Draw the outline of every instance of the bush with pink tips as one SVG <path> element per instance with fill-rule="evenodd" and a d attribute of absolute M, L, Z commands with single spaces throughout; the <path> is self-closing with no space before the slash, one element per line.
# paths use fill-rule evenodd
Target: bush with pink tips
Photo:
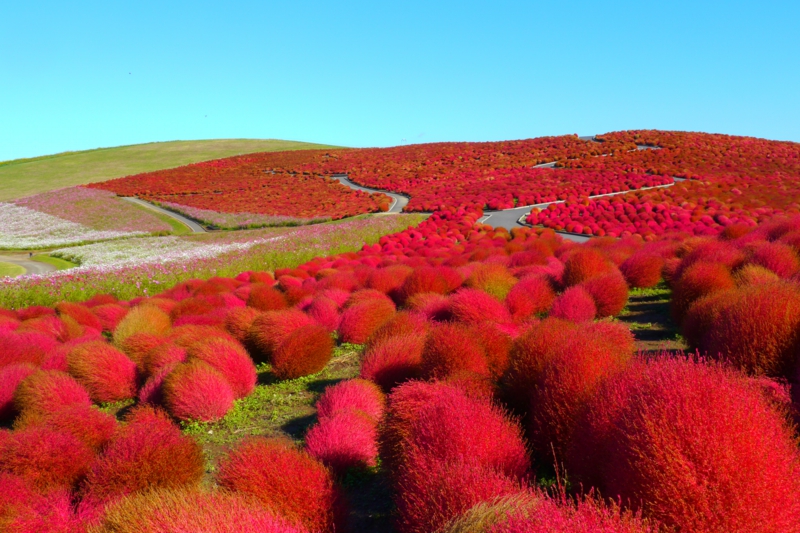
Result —
<path fill-rule="evenodd" d="M 115 328 L 113 334 L 113 341 L 118 346 L 122 346 L 127 338 L 136 333 L 148 333 L 154 335 L 165 335 L 171 327 L 171 323 L 169 315 L 157 307 L 152 305 L 141 305 L 131 309 Z"/>
<path fill-rule="evenodd" d="M 593 320 L 597 314 L 597 310 L 594 298 L 589 293 L 582 285 L 577 285 L 569 288 L 556 298 L 550 312 L 550 316 L 556 318 L 578 323 L 581 322 L 587 322 Z"/>
<path fill-rule="evenodd" d="M 454 323 L 442 323 L 431 328 L 426 340 L 422 355 L 421 366 L 422 375 L 428 378 L 443 379 L 456 372 L 469 372 L 484 376 L 489 376 L 488 360 L 478 337 L 466 326 Z"/>
<path fill-rule="evenodd" d="M 147 355 L 145 362 L 145 376 L 152 376 L 160 372 L 163 368 L 178 363 L 185 362 L 188 357 L 188 353 L 186 348 L 176 345 L 171 342 L 167 342 L 151 350 Z"/>
<path fill-rule="evenodd" d="M 782 278 L 788 278 L 796 274 L 800 268 L 800 262 L 796 253 L 792 247 L 785 244 L 773 242 L 762 242 L 748 245 L 747 249 L 749 263 L 761 266 L 773 272 Z"/>
<path fill-rule="evenodd" d="M 179 363 L 164 379 L 162 386 L 163 400 L 168 410 L 175 418 L 185 421 L 215 421 L 223 417 L 233 406 L 235 395 L 230 385 L 223 375 L 210 365 L 198 359 L 192 359 L 185 363 Z"/>
<path fill-rule="evenodd" d="M 342 314 L 338 330 L 341 341 L 356 344 L 363 344 L 382 325 L 395 314 L 395 305 L 387 299 L 369 299 L 345 309 Z"/>
<path fill-rule="evenodd" d="M 31 374 L 20 382 L 14 393 L 14 404 L 17 410 L 21 412 L 29 411 L 45 414 L 59 409 L 65 406 L 76 404 L 90 406 L 92 402 L 86 389 L 67 373 L 55 370 L 40 370 Z"/>
<path fill-rule="evenodd" d="M 115 402 L 135 397 L 137 390 L 137 371 L 136 364 L 123 353 L 107 343 L 100 341 L 79 345 L 67 354 L 68 372 L 87 389 L 93 401 L 98 402 Z"/>
<path fill-rule="evenodd" d="M 255 366 L 247 352 L 238 342 L 217 338 L 210 338 L 191 345 L 187 351 L 188 357 L 204 361 L 223 375 L 230 385 L 237 399 L 248 396 L 253 390 L 257 379 Z"/>
<path fill-rule="evenodd" d="M 459 290 L 449 298 L 449 304 L 450 313 L 454 319 L 465 324 L 479 324 L 487 322 L 503 322 L 510 321 L 511 317 L 506 308 L 498 299 L 481 290 L 465 288 Z"/>
<path fill-rule="evenodd" d="M 349 410 L 340 410 L 331 415 L 320 418 L 319 422 L 310 429 L 305 437 L 306 451 L 331 469 L 334 473 L 341 475 L 352 468 L 376 467 L 378 454 L 377 437 L 377 424 L 374 418 L 362 411 L 351 409 Z"/>
<path fill-rule="evenodd" d="M 589 293 L 595 302 L 596 310 L 596 318 L 602 318 L 618 315 L 624 308 L 628 300 L 628 294 L 629 288 L 623 276 L 617 271 L 594 277 L 579 285 Z"/>
<path fill-rule="evenodd" d="M 566 260 L 564 264 L 563 282 L 565 287 L 570 287 L 584 282 L 594 277 L 609 273 L 615 270 L 614 264 L 600 251 L 596 249 L 587 247 L 582 247 L 572 252 Z"/>
<path fill-rule="evenodd" d="M 330 333 L 322 326 L 315 324 L 309 324 L 295 330 L 284 339 L 273 353 L 270 360 L 273 374 L 280 379 L 294 379 L 316 373 L 322 370 L 332 357 L 334 343 Z"/>
<path fill-rule="evenodd" d="M 270 360 L 277 349 L 287 337 L 302 327 L 311 325 L 315 322 L 307 314 L 295 309 L 265 312 L 255 319 L 248 333 L 248 345 L 257 362 Z"/>
<path fill-rule="evenodd" d="M 240 342 L 246 342 L 248 332 L 254 321 L 262 312 L 252 307 L 243 307 L 241 308 L 232 309 L 226 314 L 225 321 L 225 327 L 226 331 Z"/>
<path fill-rule="evenodd" d="M 339 312 L 339 307 L 332 299 L 325 297 L 317 297 L 310 301 L 307 306 L 302 309 L 318 323 L 327 329 L 332 332 L 337 330 L 341 320 L 341 316 Z"/>
<path fill-rule="evenodd" d="M 58 432 L 69 433 L 96 452 L 100 450 L 111 438 L 118 427 L 116 419 L 111 415 L 93 406 L 88 406 L 81 404 L 73 404 L 61 408 L 55 411 L 44 413 L 27 410 L 13 422 L 15 430 L 26 429 L 34 427 L 45 427 Z"/>
<path fill-rule="evenodd" d="M 505 302 L 508 309 L 515 320 L 525 320 L 537 315 L 545 313 L 549 311 L 555 299 L 555 293 L 549 280 L 543 276 L 533 276 L 523 279 L 512 288 L 506 297 Z"/>
<path fill-rule="evenodd" d="M 0 368 L 0 421 L 7 421 L 13 418 L 17 414 L 17 410 L 14 404 L 14 393 L 21 382 L 26 378 L 37 371 L 36 367 L 27 363 L 16 363 Z"/>
<path fill-rule="evenodd" d="M 385 391 L 389 391 L 398 384 L 421 376 L 421 362 L 426 336 L 412 333 L 405 333 L 392 336 L 374 342 L 365 352 L 361 364 L 360 377 L 374 382 Z"/>
<path fill-rule="evenodd" d="M 619 268 L 629 286 L 636 288 L 648 288 L 656 286 L 662 278 L 662 271 L 665 260 L 661 255 L 643 252 L 634 254 L 623 262 Z"/>
<path fill-rule="evenodd" d="M 484 263 L 474 269 L 464 283 L 465 287 L 481 290 L 502 301 L 518 281 L 509 271 L 504 265 Z"/>
<path fill-rule="evenodd" d="M 369 350 L 373 346 L 393 336 L 409 334 L 416 335 L 423 338 L 427 335 L 428 323 L 419 313 L 414 313 L 406 311 L 400 311 L 394 315 L 371 335 L 365 344 L 365 350 Z"/>
<path fill-rule="evenodd" d="M 385 409 L 386 399 L 380 388 L 373 382 L 363 379 L 356 378 L 340 382 L 326 389 L 316 403 L 317 414 L 320 419 L 330 417 L 339 411 L 356 410 L 363 412 L 377 422 L 381 420 Z"/>

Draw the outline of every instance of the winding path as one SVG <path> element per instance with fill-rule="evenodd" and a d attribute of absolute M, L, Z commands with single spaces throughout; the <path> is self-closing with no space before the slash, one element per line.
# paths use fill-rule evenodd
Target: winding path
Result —
<path fill-rule="evenodd" d="M 195 233 L 204 233 L 206 232 L 205 228 L 196 222 L 173 211 L 165 209 L 146 201 L 133 197 L 120 197 L 124 200 L 158 212 L 168 216 L 182 223 L 190 228 Z"/>
<path fill-rule="evenodd" d="M 370 193 L 381 193 L 392 198 L 393 201 L 387 213 L 401 213 L 404 207 L 408 204 L 410 197 L 408 196 L 384 190 L 365 187 L 352 182 L 349 178 L 347 174 L 334 174 L 331 177 L 337 180 L 344 185 L 352 189 Z"/>
<path fill-rule="evenodd" d="M 15 264 L 25 269 L 24 275 L 39 274 L 44 274 L 58 270 L 55 266 L 48 263 L 30 260 L 28 252 L 22 252 L 18 253 L 12 252 L 5 252 L 0 255 L 0 262 Z"/>

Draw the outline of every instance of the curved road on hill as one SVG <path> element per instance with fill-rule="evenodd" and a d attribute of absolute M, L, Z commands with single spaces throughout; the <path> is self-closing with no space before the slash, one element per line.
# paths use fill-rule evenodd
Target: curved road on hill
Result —
<path fill-rule="evenodd" d="M 3 252 L 0 256 L 0 261 L 17 265 L 25 269 L 25 273 L 22 275 L 39 274 L 45 274 L 50 272 L 57 271 L 56 267 L 50 264 L 31 260 L 28 252 Z"/>
<path fill-rule="evenodd" d="M 196 222 L 173 211 L 168 210 L 146 201 L 133 197 L 119 197 L 122 199 L 149 209 L 153 210 L 177 220 L 190 228 L 195 233 L 202 233 L 207 232 L 205 228 Z"/>
<path fill-rule="evenodd" d="M 392 198 L 393 201 L 387 213 L 401 213 L 404 207 L 408 204 L 410 197 L 408 196 L 379 189 L 370 188 L 359 185 L 350 180 L 347 174 L 334 174 L 331 177 L 337 180 L 344 185 L 352 189 L 370 193 L 381 193 Z"/>

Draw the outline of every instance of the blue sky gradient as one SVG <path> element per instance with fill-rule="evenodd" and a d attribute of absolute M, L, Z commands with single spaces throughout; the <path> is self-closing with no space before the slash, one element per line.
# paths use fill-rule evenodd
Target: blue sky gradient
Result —
<path fill-rule="evenodd" d="M 365 1 L 223 2 L 88 2 L 32 2 L 4 2 L 0 8 L 4 28 L 0 35 L 0 161 L 72 150 L 177 139 L 234 138 L 277 138 L 355 146 L 385 146 L 418 142 L 513 139 L 570 133 L 591 134 L 623 129 L 653 128 L 716 132 L 800 141 L 800 2 L 708 1 L 637 2 L 553 1 L 369 2 Z"/>

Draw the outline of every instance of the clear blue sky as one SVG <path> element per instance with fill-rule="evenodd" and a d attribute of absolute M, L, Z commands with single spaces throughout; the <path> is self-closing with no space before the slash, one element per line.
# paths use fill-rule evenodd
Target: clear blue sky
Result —
<path fill-rule="evenodd" d="M 589 134 L 622 129 L 649 128 L 707 131 L 800 141 L 800 1 L 709 1 L 407 1 L 175 2 L 153 1 L 4 2 L 0 9 L 0 160 L 73 150 L 164 140 L 218 138 L 278 138 L 357 146 L 380 146 L 449 140 L 501 140 L 570 133 Z"/>

